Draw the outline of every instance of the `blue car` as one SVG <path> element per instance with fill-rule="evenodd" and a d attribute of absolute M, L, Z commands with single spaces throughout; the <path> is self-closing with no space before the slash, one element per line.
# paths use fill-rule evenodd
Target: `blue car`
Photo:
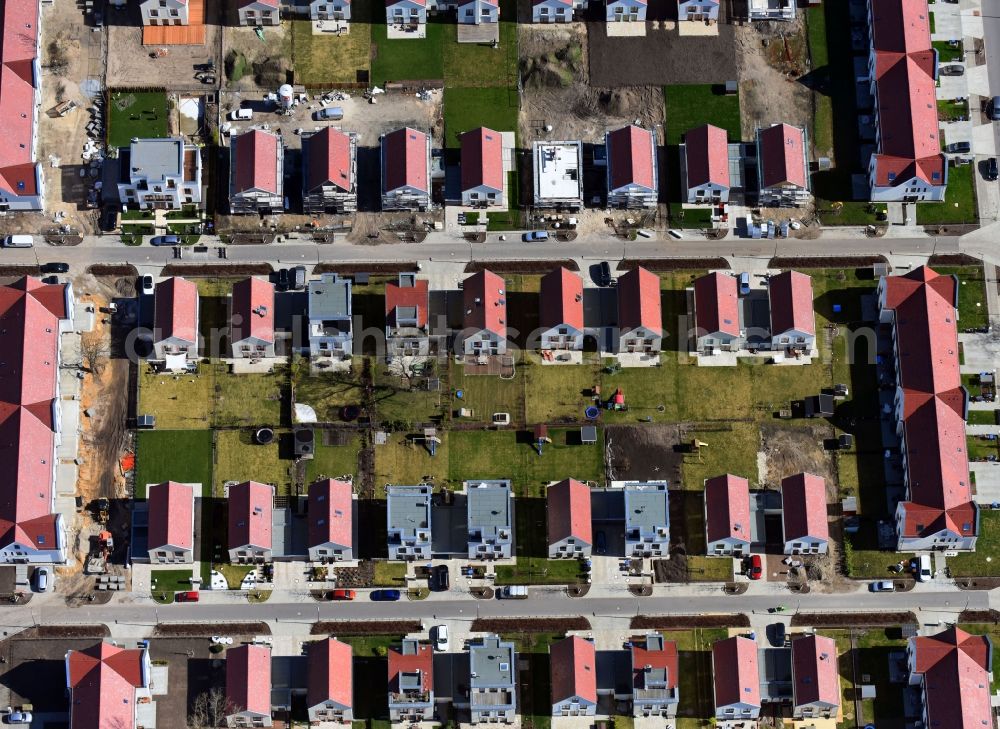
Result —
<path fill-rule="evenodd" d="M 376 601 L 398 601 L 401 596 L 401 592 L 396 589 L 379 589 L 381 590 L 376 590 L 371 593 L 371 600 Z"/>
<path fill-rule="evenodd" d="M 165 235 L 163 236 L 158 236 L 151 238 L 150 243 L 153 246 L 175 246 L 180 244 L 180 237 L 176 235 Z"/>
<path fill-rule="evenodd" d="M 532 231 L 522 235 L 522 240 L 525 242 L 539 242 L 548 240 L 549 236 L 546 231 Z"/>

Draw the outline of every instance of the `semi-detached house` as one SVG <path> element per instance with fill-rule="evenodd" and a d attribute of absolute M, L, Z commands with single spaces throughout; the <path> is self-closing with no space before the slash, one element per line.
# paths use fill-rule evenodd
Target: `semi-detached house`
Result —
<path fill-rule="evenodd" d="M 386 211 L 425 211 L 431 206 L 430 177 L 430 136 L 422 131 L 410 128 L 402 128 L 384 135 L 381 140 L 380 150 L 381 156 L 381 199 L 382 209 Z"/>
<path fill-rule="evenodd" d="M 273 725 L 271 713 L 271 650 L 268 646 L 256 644 L 245 644 L 228 648 L 225 654 L 226 664 L 226 725 L 231 728 L 269 727 Z"/>
<path fill-rule="evenodd" d="M 483 127 L 461 134 L 461 190 L 463 206 L 485 208 L 503 205 L 504 176 L 502 136 L 499 132 Z"/>
<path fill-rule="evenodd" d="M 550 644 L 551 713 L 553 717 L 572 716 L 595 716 L 597 707 L 597 678 L 596 649 L 593 642 L 578 636 L 570 636 Z"/>
<path fill-rule="evenodd" d="M 546 492 L 547 506 L 546 513 L 547 519 L 548 559 L 570 558 L 575 559 L 591 557 L 593 543 L 591 499 L 590 486 L 574 479 L 565 479 L 548 487 Z"/>
<path fill-rule="evenodd" d="M 541 330 L 538 346 L 540 350 L 565 350 L 578 351 L 583 349 L 585 330 L 584 325 L 583 280 L 577 273 L 570 271 L 563 266 L 543 276 L 541 281 L 539 303 L 539 322 Z"/>
<path fill-rule="evenodd" d="M 279 136 L 262 130 L 250 130 L 233 137 L 231 141 L 230 163 L 231 167 L 229 192 L 230 209 L 233 214 L 278 214 L 284 211 L 283 185 L 284 167 L 284 146 Z"/>
<path fill-rule="evenodd" d="M 149 486 L 147 494 L 148 508 L 148 535 L 147 544 L 149 561 L 153 564 L 187 564 L 193 562 L 194 506 L 194 490 L 191 485 L 170 481 Z"/>
<path fill-rule="evenodd" d="M 499 355 L 507 352 L 507 305 L 504 279 L 491 271 L 483 270 L 465 279 L 463 287 L 463 330 L 461 334 L 462 350 L 466 356 Z"/>
<path fill-rule="evenodd" d="M 718 204 L 728 202 L 730 194 L 730 179 L 728 137 L 726 130 L 706 124 L 690 130 L 685 134 L 681 150 L 682 167 L 687 190 L 686 199 L 689 204 Z"/>
<path fill-rule="evenodd" d="M 707 479 L 704 483 L 704 491 L 707 556 L 741 557 L 748 554 L 751 546 L 751 524 L 749 484 L 748 479 L 728 474 Z"/>

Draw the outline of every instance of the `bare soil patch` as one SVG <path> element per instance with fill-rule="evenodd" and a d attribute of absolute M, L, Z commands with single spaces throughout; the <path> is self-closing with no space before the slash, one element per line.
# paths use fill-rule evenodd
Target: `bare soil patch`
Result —
<path fill-rule="evenodd" d="M 352 635 L 402 635 L 423 630 L 420 621 L 385 621 L 322 621 L 314 623 L 309 631 L 311 635 L 334 634 L 339 636 Z"/>
<path fill-rule="evenodd" d="M 786 257 L 776 257 L 771 259 L 768 264 L 768 268 L 787 269 L 818 268 L 863 268 L 870 267 L 878 263 L 887 263 L 887 258 L 881 254 L 872 256 L 828 257 L 820 256 L 808 258 Z M 957 256 L 957 258 L 966 258 L 966 256 Z M 973 259 L 975 265 L 980 262 Z M 954 265 L 938 263 L 937 265 Z"/>
<path fill-rule="evenodd" d="M 477 619 L 472 622 L 471 632 L 518 633 L 549 633 L 586 630 L 591 629 L 590 621 L 582 617 L 569 618 L 523 619 L 525 618 L 509 619 L 496 618 L 490 619 Z"/>
<path fill-rule="evenodd" d="M 663 258 L 661 259 L 624 259 L 618 263 L 617 270 L 622 271 L 627 271 L 637 267 L 642 267 L 653 272 L 670 272 L 680 270 L 691 270 L 712 269 L 728 270 L 731 266 L 725 258 Z"/>
<path fill-rule="evenodd" d="M 834 429 L 821 420 L 815 424 L 788 426 L 765 423 L 761 425 L 762 443 L 766 466 L 761 485 L 777 487 L 782 478 L 804 472 L 811 473 L 826 479 L 828 502 L 835 502 L 838 497 L 832 458 L 828 452 L 823 449 L 823 440 L 833 436 Z"/>
<path fill-rule="evenodd" d="M 607 427 L 605 431 L 610 455 L 608 480 L 644 480 L 665 479 L 679 482 L 681 478 L 681 468 L 683 461 L 683 453 L 676 453 L 673 447 L 681 441 L 677 425 L 616 425 Z"/>
<path fill-rule="evenodd" d="M 890 612 L 886 613 L 795 613 L 791 618 L 791 627 L 810 626 L 820 628 L 855 627 L 896 627 L 908 623 L 918 623 L 917 618 L 913 612 Z"/>
<path fill-rule="evenodd" d="M 744 139 L 752 139 L 756 128 L 780 122 L 809 127 L 812 121 L 812 104 L 811 91 L 796 80 L 806 71 L 806 58 L 804 14 L 800 13 L 794 23 L 756 23 L 734 28 L 733 42 L 739 75 L 741 113 Z"/>
<path fill-rule="evenodd" d="M 169 264 L 162 269 L 162 276 L 180 276 L 192 278 L 201 277 L 232 277 L 256 275 L 268 275 L 274 271 L 271 264 L 258 263 L 254 264 L 233 264 L 201 265 Z"/>
<path fill-rule="evenodd" d="M 474 273 L 484 270 L 489 270 L 496 273 L 523 274 L 547 273 L 561 266 L 573 271 L 579 271 L 578 263 L 570 258 L 565 260 L 545 261 L 476 261 L 468 263 L 465 269 L 465 273 Z"/>
<path fill-rule="evenodd" d="M 351 274 L 355 273 L 392 274 L 404 272 L 411 272 L 417 270 L 417 262 L 405 262 L 399 263 L 383 262 L 367 264 L 361 263 L 321 263 L 313 268 L 314 274 L 331 273 Z"/>
<path fill-rule="evenodd" d="M 77 626 L 40 626 L 30 629 L 18 634 L 19 639 L 86 638 L 102 639 L 110 636 L 110 630 L 105 625 L 96 625 L 92 626 L 81 625 Z"/>
<path fill-rule="evenodd" d="M 741 628 L 750 626 L 750 621 L 748 616 L 744 614 L 715 614 L 713 615 L 680 615 L 658 616 L 635 616 L 630 623 L 630 629 L 656 630 L 706 628 Z"/>
<path fill-rule="evenodd" d="M 211 623 L 207 624 L 179 623 L 158 624 L 153 635 L 160 637 L 200 637 L 214 635 L 236 636 L 241 635 L 270 635 L 270 629 L 265 622 L 246 622 L 244 623 Z"/>

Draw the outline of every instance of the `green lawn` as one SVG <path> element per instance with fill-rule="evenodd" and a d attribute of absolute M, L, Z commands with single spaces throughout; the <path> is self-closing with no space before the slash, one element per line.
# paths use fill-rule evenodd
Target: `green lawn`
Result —
<path fill-rule="evenodd" d="M 148 92 L 123 90 L 111 92 L 108 110 L 108 145 L 113 148 L 126 147 L 130 145 L 132 138 L 165 138 L 168 134 L 168 116 L 167 98 L 165 92 L 149 91 Z"/>
<path fill-rule="evenodd" d="M 575 583 L 581 574 L 581 566 L 579 560 L 548 560 L 547 555 L 547 526 L 546 501 L 542 498 L 518 498 L 515 505 L 515 547 L 517 559 L 516 566 L 497 566 L 497 584 L 560 584 Z"/>
<path fill-rule="evenodd" d="M 997 423 L 996 414 L 997 410 L 993 409 L 988 410 L 969 410 L 967 423 L 975 425 L 993 425 Z"/>
<path fill-rule="evenodd" d="M 171 431 L 164 430 L 139 431 L 136 436 L 135 498 L 145 498 L 146 485 L 171 480 L 186 483 L 200 483 L 209 488 L 212 481 L 212 432 L 205 430 Z"/>
<path fill-rule="evenodd" d="M 360 81 L 360 72 L 369 71 L 371 48 L 371 34 L 364 23 L 355 18 L 350 33 L 339 37 L 331 34 L 313 35 L 312 22 L 308 20 L 291 20 L 292 55 L 294 62 L 295 83 L 313 86 L 320 85 L 333 86 L 338 83 L 352 83 Z M 356 14 L 363 8 L 354 8 Z"/>
<path fill-rule="evenodd" d="M 702 430 L 696 428 L 690 432 L 690 437 L 708 444 L 695 454 L 684 455 L 683 471 L 683 485 L 685 489 L 702 490 L 705 479 L 726 473 L 732 473 L 748 478 L 753 485 L 758 481 L 757 455 L 760 444 L 759 428 L 757 423 L 733 422 L 722 428 L 705 423 Z"/>
<path fill-rule="evenodd" d="M 360 436 L 352 432 L 347 445 L 325 445 L 324 440 L 324 430 L 315 430 L 315 447 L 313 459 L 306 461 L 306 482 L 311 483 L 320 478 L 335 478 L 343 475 L 350 474 L 356 478 L 358 467 L 358 455 L 361 445 Z"/>
<path fill-rule="evenodd" d="M 448 480 L 449 458 L 449 442 L 452 434 L 445 432 L 439 432 L 439 436 L 442 441 L 437 447 L 436 454 L 433 458 L 423 444 L 422 439 L 415 440 L 402 433 L 391 433 L 386 444 L 375 447 L 375 483 L 380 496 L 384 496 L 383 486 L 388 483 L 404 485 L 419 484 L 425 476 L 430 476 L 436 483 L 444 483 Z"/>
<path fill-rule="evenodd" d="M 681 143 L 684 134 L 691 129 L 707 123 L 724 129 L 728 132 L 730 141 L 738 141 L 741 137 L 740 107 L 738 95 L 727 95 L 716 92 L 719 87 L 709 84 L 691 84 L 687 85 L 672 85 L 664 88 L 666 142 L 669 146 Z"/>
<path fill-rule="evenodd" d="M 260 445 L 253 441 L 252 432 L 248 430 L 238 431 L 217 431 L 216 438 L 215 495 L 221 495 L 224 483 L 230 481 L 241 482 L 251 480 L 276 485 L 276 495 L 286 495 L 290 493 L 292 478 L 293 461 L 290 456 L 291 446 L 287 441 L 292 437 L 290 431 L 277 431 L 275 440 L 267 445 Z M 283 459 L 279 454 L 287 455 Z"/>
<path fill-rule="evenodd" d="M 948 63 L 961 61 L 963 58 L 963 45 L 960 40 L 956 48 L 948 41 L 942 40 L 932 42 L 932 46 L 938 53 L 938 59 L 940 63 Z"/>
<path fill-rule="evenodd" d="M 856 579 L 892 579 L 894 574 L 889 571 L 889 566 L 908 560 L 914 556 L 912 553 L 893 552 L 864 549 L 856 549 L 851 545 L 855 537 L 849 537 L 849 541 L 846 542 L 845 557 L 848 575 Z"/>
<path fill-rule="evenodd" d="M 703 229 L 712 227 L 712 210 L 708 208 L 683 208 L 682 203 L 672 201 L 669 205 L 669 215 L 672 227 L 682 229 Z"/>
<path fill-rule="evenodd" d="M 525 414 L 527 423 L 550 423 L 566 419 L 578 421 L 582 418 L 585 408 L 593 403 L 589 392 L 600 380 L 600 366 L 595 358 L 586 360 L 585 364 L 561 366 L 539 364 L 540 360 L 536 355 L 529 355 L 528 359 L 533 363 L 526 369 L 527 379 L 527 391 L 531 394 L 525 405 Z"/>
<path fill-rule="evenodd" d="M 517 171 L 511 171 L 507 173 L 508 189 L 508 211 L 486 213 L 488 218 L 487 231 L 519 230 L 524 227 L 520 210 L 519 177 Z"/>
<path fill-rule="evenodd" d="M 806 10 L 807 37 L 809 53 L 813 69 L 825 74 L 828 73 L 829 57 L 827 42 L 827 32 L 825 12 L 823 6 L 813 6 Z M 826 154 L 832 151 L 834 142 L 833 135 L 833 105 L 830 97 L 822 94 L 814 94 L 814 119 L 812 140 L 819 153 Z"/>
<path fill-rule="evenodd" d="M 389 587 L 401 587 L 405 581 L 406 570 L 407 566 L 402 562 L 377 561 L 374 565 L 374 583 L 376 586 Z"/>
<path fill-rule="evenodd" d="M 509 380 L 487 375 L 465 375 L 464 365 L 452 365 L 450 374 L 452 391 L 463 391 L 463 399 L 452 398 L 447 406 L 454 411 L 462 407 L 473 411 L 472 418 L 463 418 L 463 421 L 491 422 L 493 413 L 508 412 L 514 424 L 522 423 L 524 419 L 524 405 L 526 394 L 526 368 L 516 366 L 514 378 Z"/>
<path fill-rule="evenodd" d="M 247 565 L 237 565 L 225 563 L 215 565 L 216 571 L 220 572 L 226 580 L 229 588 L 235 590 L 240 588 L 243 580 L 254 567 Z"/>
<path fill-rule="evenodd" d="M 438 373 L 437 368 L 432 372 L 427 373 L 429 377 L 441 377 L 440 390 L 432 391 L 427 388 L 428 381 L 424 376 L 411 378 L 403 377 L 390 373 L 385 365 L 372 360 L 375 387 L 374 394 L 379 420 L 383 423 L 400 423 L 411 424 L 428 423 L 444 415 L 445 406 L 447 399 L 447 367 L 444 373 Z"/>
<path fill-rule="evenodd" d="M 917 223 L 923 225 L 937 225 L 975 223 L 977 219 L 974 176 L 976 165 L 969 164 L 948 169 L 946 200 L 940 203 L 926 202 L 917 205 Z"/>
<path fill-rule="evenodd" d="M 341 409 L 346 405 L 361 405 L 363 392 L 360 380 L 360 374 L 362 366 L 362 358 L 356 356 L 351 372 L 322 373 L 314 375 L 310 374 L 309 363 L 303 360 L 296 362 L 292 368 L 292 384 L 295 394 L 295 402 L 309 405 L 315 410 L 319 423 L 335 423 L 341 421 Z"/>
<path fill-rule="evenodd" d="M 271 374 L 229 374 L 226 365 L 220 365 L 215 378 L 214 400 L 215 404 L 214 423 L 218 426 L 244 426 L 277 425 L 281 424 L 283 396 L 287 395 L 287 370 L 279 367 Z"/>
<path fill-rule="evenodd" d="M 373 84 L 382 85 L 389 81 L 444 79 L 444 62 L 442 50 L 445 34 L 450 29 L 453 33 L 453 23 L 435 22 L 426 23 L 426 39 L 387 39 L 387 27 L 383 19 L 372 24 L 371 29 L 372 58 L 371 69 L 371 80 Z"/>
<path fill-rule="evenodd" d="M 154 600 L 161 604 L 169 604 L 173 602 L 175 592 L 192 590 L 191 580 L 193 573 L 191 569 L 169 570 L 153 569 L 151 573 L 151 580 L 150 589 Z"/>
<path fill-rule="evenodd" d="M 961 553 L 955 557 L 948 558 L 948 566 L 953 577 L 991 577 L 1000 576 L 1000 512 L 983 509 L 980 513 L 980 525 L 976 547 L 976 551 L 972 553 Z"/>
<path fill-rule="evenodd" d="M 959 320 L 958 325 L 960 329 L 981 327 L 989 324 L 984 271 L 982 266 L 966 266 L 962 267 L 938 267 L 934 269 L 940 273 L 959 276 L 958 304 Z"/>
<path fill-rule="evenodd" d="M 463 87 L 489 87 L 510 88 L 513 92 L 513 104 L 517 103 L 516 85 L 517 81 L 517 23 L 501 21 L 498 47 L 494 48 L 489 44 L 457 43 L 458 24 L 448 20 L 442 40 L 442 51 L 444 66 L 444 78 L 448 88 Z"/>
<path fill-rule="evenodd" d="M 836 226 L 864 226 L 884 222 L 884 214 L 879 220 L 879 215 L 886 213 L 886 206 L 865 201 L 830 201 L 817 198 L 816 202 L 818 214 L 823 225 Z"/>
<path fill-rule="evenodd" d="M 443 99 L 446 149 L 458 149 L 460 145 L 460 134 L 484 126 L 500 132 L 518 132 L 518 99 L 516 91 L 506 87 L 462 88 L 449 86 L 445 89 Z"/>
<path fill-rule="evenodd" d="M 969 105 L 967 100 L 938 100 L 937 104 L 939 119 L 942 122 L 948 122 L 957 121 L 963 118 L 968 118 L 969 114 Z"/>
<path fill-rule="evenodd" d="M 197 372 L 173 375 L 153 373 L 143 366 L 139 367 L 139 394 L 138 413 L 143 414 L 155 414 L 158 428 L 171 429 L 205 429 L 211 426 L 211 397 L 213 377 L 209 366 L 200 365 Z"/>

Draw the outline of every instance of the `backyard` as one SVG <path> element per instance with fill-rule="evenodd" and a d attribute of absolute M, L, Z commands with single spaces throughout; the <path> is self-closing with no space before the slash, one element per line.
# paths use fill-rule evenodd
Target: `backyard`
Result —
<path fill-rule="evenodd" d="M 739 94 L 726 95 L 718 86 L 709 84 L 669 85 L 664 88 L 666 140 L 666 144 L 673 145 L 680 144 L 685 133 L 694 128 L 706 124 L 711 124 L 727 131 L 731 142 L 741 140 L 741 124 Z"/>
<path fill-rule="evenodd" d="M 518 100 L 516 91 L 505 87 L 450 87 L 445 88 L 443 101 L 445 130 L 445 146 L 449 149 L 460 149 L 460 135 L 464 132 L 484 126 L 500 132 L 516 132 L 518 124 Z"/>
<path fill-rule="evenodd" d="M 295 82 L 310 87 L 332 87 L 339 83 L 356 83 L 363 80 L 362 75 L 369 70 L 371 50 L 371 34 L 362 18 L 354 17 L 351 32 L 338 36 L 330 34 L 313 35 L 312 22 L 308 20 L 293 20 L 291 32 Z M 363 11 L 367 4 L 352 8 L 355 16 Z"/>
<path fill-rule="evenodd" d="M 135 499 L 145 498 L 147 484 L 155 484 L 170 480 L 185 483 L 200 483 L 204 485 L 212 484 L 212 433 L 207 430 L 192 430 L 182 431 L 157 430 L 137 432 L 136 440 Z"/>
<path fill-rule="evenodd" d="M 975 164 L 949 167 L 945 201 L 940 203 L 925 203 L 917 205 L 917 223 L 923 225 L 938 225 L 975 223 L 977 219 L 977 212 L 974 180 Z"/>
<path fill-rule="evenodd" d="M 444 75 L 444 66 L 442 50 L 442 43 L 449 25 L 443 22 L 431 22 L 426 24 L 426 37 L 422 39 L 387 39 L 387 27 L 384 20 L 371 24 L 371 80 L 373 84 L 381 86 L 389 81 L 426 80 L 443 79 Z"/>
<path fill-rule="evenodd" d="M 108 130 L 108 146 L 112 148 L 127 147 L 133 138 L 165 138 L 168 132 L 168 107 L 166 93 L 162 91 L 114 91 L 110 94 Z"/>

